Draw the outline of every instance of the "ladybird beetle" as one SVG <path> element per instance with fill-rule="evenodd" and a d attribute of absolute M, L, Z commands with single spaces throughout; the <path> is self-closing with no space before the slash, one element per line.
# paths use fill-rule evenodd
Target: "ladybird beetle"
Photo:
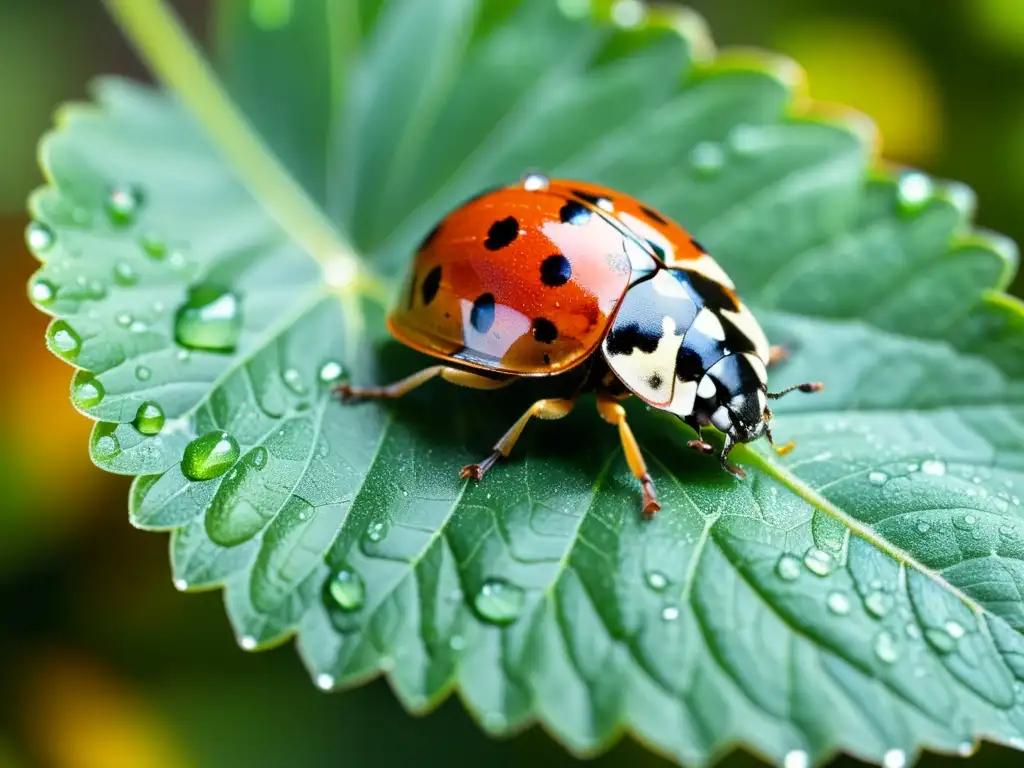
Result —
<path fill-rule="evenodd" d="M 595 392 L 600 417 L 617 427 L 628 465 L 642 486 L 642 513 L 649 519 L 660 507 L 640 449 L 619 401 L 633 395 L 655 408 L 675 414 L 697 433 L 688 447 L 709 455 L 715 449 L 702 438 L 702 428 L 712 425 L 726 435 L 720 465 L 740 479 L 745 473 L 727 461 L 732 447 L 765 436 L 771 442 L 768 402 L 794 390 L 819 391 L 821 383 L 801 384 L 778 393 L 767 393 L 767 367 L 784 355 L 779 348 L 770 348 L 760 325 L 736 295 L 732 281 L 705 249 L 678 224 L 632 197 L 589 183 L 552 179 L 530 172 L 517 184 L 484 193 L 451 212 L 427 236 L 418 249 L 405 292 L 387 320 L 389 331 L 403 344 L 444 361 L 388 386 L 362 388 L 340 384 L 341 399 L 398 398 L 438 375 L 450 383 L 478 389 L 498 389 L 521 377 L 553 376 L 572 371 L 581 372 L 570 396 L 537 400 L 498 441 L 485 461 L 462 468 L 460 477 L 480 480 L 500 457 L 507 457 L 530 418 L 557 419 L 567 416 L 581 393 Z"/>

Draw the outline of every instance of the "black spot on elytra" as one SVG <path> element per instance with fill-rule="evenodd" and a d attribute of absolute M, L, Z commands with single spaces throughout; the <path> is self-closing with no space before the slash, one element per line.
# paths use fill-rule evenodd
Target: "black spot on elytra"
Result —
<path fill-rule="evenodd" d="M 563 254 L 556 254 L 546 258 L 541 264 L 540 273 L 543 284 L 550 287 L 557 287 L 566 284 L 570 279 L 572 275 L 572 268 L 568 259 Z"/>
<path fill-rule="evenodd" d="M 695 239 L 691 237 L 691 244 L 699 251 L 703 254 L 708 254 L 707 249 L 699 242 Z"/>
<path fill-rule="evenodd" d="M 421 252 L 425 250 L 433 243 L 440 231 L 443 223 L 439 223 L 427 234 L 418 247 L 418 252 Z"/>
<path fill-rule="evenodd" d="M 647 383 L 650 388 L 654 390 L 660 390 L 664 382 L 660 374 L 654 373 L 647 379 Z"/>
<path fill-rule="evenodd" d="M 678 351 L 675 369 L 676 375 L 679 380 L 683 382 L 698 382 L 702 378 L 706 371 L 703 362 L 701 354 L 691 346 L 684 343 Z"/>
<path fill-rule="evenodd" d="M 672 268 L 670 272 L 688 291 L 698 307 L 706 306 L 718 311 L 722 310 L 737 311 L 739 307 L 735 296 L 728 287 L 695 271 L 679 268 Z"/>
<path fill-rule="evenodd" d="M 572 190 L 573 194 L 577 197 L 591 204 L 601 208 L 612 207 L 612 201 L 608 198 L 603 196 L 595 195 L 578 190 Z"/>
<path fill-rule="evenodd" d="M 739 329 L 728 317 L 718 314 L 718 318 L 722 325 L 725 332 L 725 339 L 723 345 L 733 353 L 751 353 L 755 352 L 755 346 L 753 340 Z"/>
<path fill-rule="evenodd" d="M 501 250 L 514 242 L 519 234 L 519 222 L 513 217 L 507 217 L 507 218 L 494 222 L 488 230 L 488 236 L 484 244 L 487 249 L 493 251 Z"/>
<path fill-rule="evenodd" d="M 606 344 L 608 353 L 612 355 L 630 355 L 636 348 L 646 354 L 652 354 L 657 348 L 661 338 L 661 329 L 634 322 L 624 324 L 614 328 L 608 335 Z"/>
<path fill-rule="evenodd" d="M 560 220 L 564 223 L 570 223 L 577 226 L 585 224 L 591 219 L 591 211 L 577 201 L 569 201 L 564 204 L 560 210 Z"/>
<path fill-rule="evenodd" d="M 421 294 L 424 305 L 429 305 L 435 297 L 439 289 L 442 275 L 442 270 L 440 266 L 436 266 L 429 271 L 421 286 Z"/>
<path fill-rule="evenodd" d="M 647 217 L 663 225 L 667 225 L 668 221 L 659 213 L 645 206 L 641 206 L 640 209 Z"/>
<path fill-rule="evenodd" d="M 495 299 L 492 293 L 486 293 L 477 297 L 474 302 L 470 314 L 470 323 L 476 331 L 482 334 L 489 331 L 494 321 L 495 315 Z"/>
<path fill-rule="evenodd" d="M 651 240 L 646 240 L 647 243 L 652 249 L 655 253 L 657 257 L 663 261 L 665 261 L 666 255 L 664 249 L 658 244 Z"/>
<path fill-rule="evenodd" d="M 544 317 L 534 319 L 532 326 L 532 330 L 535 340 L 541 343 L 549 344 L 555 341 L 558 336 L 557 328 L 554 323 Z"/>

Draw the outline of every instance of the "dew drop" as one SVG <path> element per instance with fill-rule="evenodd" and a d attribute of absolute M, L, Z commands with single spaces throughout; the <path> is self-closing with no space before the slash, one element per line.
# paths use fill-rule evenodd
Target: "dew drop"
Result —
<path fill-rule="evenodd" d="M 236 439 L 225 431 L 215 430 L 193 440 L 186 446 L 181 464 L 182 470 L 187 478 L 198 481 L 209 480 L 223 475 L 240 457 L 240 448 Z"/>
<path fill-rule="evenodd" d="M 55 284 L 44 278 L 39 278 L 32 281 L 30 288 L 30 298 L 36 303 L 45 305 L 50 303 L 56 298 L 57 292 L 57 288 Z"/>
<path fill-rule="evenodd" d="M 827 606 L 830 612 L 837 615 L 845 615 L 849 613 L 851 607 L 850 602 L 846 595 L 841 592 L 831 592 L 827 598 Z"/>
<path fill-rule="evenodd" d="M 676 606 L 665 606 L 661 612 L 661 616 L 664 621 L 671 622 L 676 621 L 680 615 L 680 609 Z"/>
<path fill-rule="evenodd" d="M 150 368 L 144 365 L 138 365 L 135 370 L 135 375 L 138 381 L 147 381 L 152 377 L 152 372 Z"/>
<path fill-rule="evenodd" d="M 890 594 L 876 590 L 868 593 L 863 600 L 865 608 L 869 614 L 876 618 L 882 618 L 888 614 L 894 603 L 894 598 Z"/>
<path fill-rule="evenodd" d="M 903 175 L 898 184 L 898 205 L 901 212 L 906 213 L 913 213 L 924 207 L 934 194 L 934 189 L 931 179 L 922 173 L 911 172 Z"/>
<path fill-rule="evenodd" d="M 189 587 L 188 582 L 184 579 L 179 578 L 174 580 L 173 584 L 176 590 L 181 591 L 187 591 Z"/>
<path fill-rule="evenodd" d="M 104 206 L 107 215 L 112 224 L 116 226 L 127 226 L 133 223 L 142 205 L 142 195 L 139 189 L 130 185 L 120 185 L 113 188 L 105 201 Z"/>
<path fill-rule="evenodd" d="M 293 368 L 288 368 L 282 372 L 282 378 L 286 386 L 294 393 L 298 395 L 305 394 L 307 390 L 302 380 L 302 377 L 299 371 Z"/>
<path fill-rule="evenodd" d="M 726 158 L 725 152 L 720 144 L 713 142 L 701 142 L 694 147 L 690 154 L 690 160 L 694 168 L 701 176 L 713 176 L 724 167 Z"/>
<path fill-rule="evenodd" d="M 802 570 L 800 560 L 796 557 L 790 554 L 785 554 L 781 556 L 776 565 L 776 572 L 779 577 L 786 581 L 793 581 L 798 578 Z"/>
<path fill-rule="evenodd" d="M 340 568 L 332 573 L 329 579 L 329 592 L 334 603 L 343 611 L 349 613 L 358 611 L 363 607 L 365 600 L 365 584 L 361 576 L 351 568 Z"/>
<path fill-rule="evenodd" d="M 315 683 L 318 688 L 324 691 L 329 691 L 335 686 L 335 678 L 328 674 L 318 674 L 315 679 Z"/>
<path fill-rule="evenodd" d="M 742 157 L 753 155 L 765 147 L 763 139 L 763 130 L 751 125 L 741 124 L 732 129 L 727 140 L 730 147 L 735 154 Z"/>
<path fill-rule="evenodd" d="M 921 471 L 925 474 L 933 476 L 943 476 L 946 472 L 946 464 L 944 461 L 932 459 L 934 460 L 925 460 L 921 465 Z"/>
<path fill-rule="evenodd" d="M 951 620 L 946 622 L 944 626 L 947 633 L 955 640 L 961 639 L 965 633 L 965 628 L 956 621 Z"/>
<path fill-rule="evenodd" d="M 921 629 L 917 624 L 913 622 L 909 622 L 905 628 L 905 632 L 908 638 L 915 639 L 920 639 L 922 635 Z"/>
<path fill-rule="evenodd" d="M 496 711 L 491 711 L 484 714 L 483 719 L 483 724 L 488 730 L 497 731 L 504 730 L 507 725 L 507 721 L 504 715 Z"/>
<path fill-rule="evenodd" d="M 925 630 L 924 634 L 927 641 L 936 651 L 942 654 L 947 654 L 952 652 L 956 647 L 956 640 L 946 630 L 932 627 Z"/>
<path fill-rule="evenodd" d="M 262 471 L 267 465 L 269 457 L 269 454 L 266 448 L 262 446 L 258 446 L 251 451 L 248 456 L 248 463 L 258 471 Z"/>
<path fill-rule="evenodd" d="M 808 768 L 810 764 L 809 754 L 803 750 L 792 750 L 787 752 L 783 759 L 783 768 Z"/>
<path fill-rule="evenodd" d="M 137 411 L 133 424 L 138 432 L 144 435 L 150 436 L 158 434 L 161 430 L 165 422 L 165 415 L 160 405 L 152 401 L 147 401 L 140 405 Z"/>
<path fill-rule="evenodd" d="M 486 580 L 474 597 L 474 607 L 479 615 L 485 620 L 494 624 L 503 625 L 511 624 L 517 620 L 525 604 L 525 591 L 520 587 L 500 579 L 493 578 Z"/>
<path fill-rule="evenodd" d="M 922 534 L 926 534 L 930 531 L 931 527 L 929 523 L 925 521 L 920 521 L 916 527 L 918 532 Z"/>
<path fill-rule="evenodd" d="M 646 582 L 650 588 L 658 592 L 664 591 L 668 584 L 668 579 L 664 574 L 653 569 L 646 574 Z"/>
<path fill-rule="evenodd" d="M 32 221 L 27 225 L 25 237 L 26 242 L 31 251 L 35 253 L 43 253 L 49 250 L 53 245 L 55 241 L 55 236 L 53 231 L 50 227 L 43 223 L 38 221 Z"/>
<path fill-rule="evenodd" d="M 386 538 L 389 528 L 386 522 L 379 521 L 370 525 L 367 529 L 364 535 L 366 541 L 372 543 L 377 543 Z"/>
<path fill-rule="evenodd" d="M 80 352 L 82 342 L 81 338 L 68 323 L 62 320 L 57 320 L 51 324 L 48 330 L 48 339 L 50 348 L 57 354 L 67 360 L 75 359 Z"/>
<path fill-rule="evenodd" d="M 961 757 L 970 757 L 974 750 L 974 746 L 972 742 L 968 741 L 964 741 L 959 744 L 957 748 L 957 754 Z"/>
<path fill-rule="evenodd" d="M 256 638 L 252 636 L 247 635 L 241 637 L 239 641 L 240 647 L 244 650 L 253 650 L 256 648 L 257 644 Z"/>
<path fill-rule="evenodd" d="M 75 374 L 72 392 L 72 400 L 77 407 L 87 409 L 98 405 L 102 400 L 105 394 L 104 385 L 92 374 L 84 371 L 80 371 Z"/>
<path fill-rule="evenodd" d="M 158 235 L 154 233 L 146 233 L 140 239 L 139 243 L 144 253 L 151 258 L 158 261 L 163 260 L 167 254 L 167 246 L 163 239 Z"/>
<path fill-rule="evenodd" d="M 623 28 L 630 29 L 639 26 L 643 21 L 646 15 L 644 5 L 638 0 L 616 0 L 611 9 L 611 18 L 614 23 Z"/>
<path fill-rule="evenodd" d="M 321 383 L 327 385 L 335 383 L 344 376 L 345 372 L 343 367 L 338 361 L 330 360 L 322 364 L 318 372 L 318 378 Z"/>
<path fill-rule="evenodd" d="M 237 344 L 242 328 L 241 306 L 237 295 L 225 287 L 210 283 L 204 283 L 190 287 L 188 299 L 176 312 L 174 324 L 175 338 L 181 346 L 192 349 L 226 352 L 232 351 Z"/>
<path fill-rule="evenodd" d="M 523 175 L 521 179 L 521 184 L 526 191 L 538 191 L 547 189 L 550 180 L 542 174 L 534 172 L 530 172 Z"/>
<path fill-rule="evenodd" d="M 905 768 L 907 759 L 906 754 L 902 749 L 890 749 L 884 753 L 882 764 L 884 768 Z"/>
<path fill-rule="evenodd" d="M 449 641 L 449 645 L 450 649 L 457 652 L 464 650 L 466 646 L 466 639 L 461 635 L 456 634 L 451 637 Z"/>
<path fill-rule="evenodd" d="M 883 662 L 887 664 L 892 664 L 899 658 L 899 652 L 896 639 L 889 631 L 883 630 L 876 635 L 874 642 L 874 651 L 876 656 Z"/>
<path fill-rule="evenodd" d="M 118 285 L 126 287 L 134 285 L 138 279 L 138 275 L 134 268 L 126 262 L 120 262 L 115 265 L 113 272 L 114 280 Z"/>
<path fill-rule="evenodd" d="M 805 552 L 804 561 L 806 568 L 816 575 L 823 577 L 829 575 L 834 567 L 834 559 L 831 554 L 824 550 L 813 547 Z"/>
<path fill-rule="evenodd" d="M 871 471 L 868 475 L 868 480 L 871 485 L 879 487 L 885 485 L 889 478 L 887 473 L 880 471 Z"/>

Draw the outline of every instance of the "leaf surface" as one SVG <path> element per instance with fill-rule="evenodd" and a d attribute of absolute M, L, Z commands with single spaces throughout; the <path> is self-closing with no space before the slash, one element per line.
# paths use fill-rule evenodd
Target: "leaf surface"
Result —
<path fill-rule="evenodd" d="M 791 63 L 737 53 L 702 60 L 707 45 L 694 18 L 673 11 L 624 30 L 590 15 L 566 16 L 574 3 L 388 0 L 353 4 L 349 13 L 313 1 L 285 18 L 253 15 L 248 3 L 226 3 L 217 16 L 225 87 L 299 186 L 279 191 L 272 161 L 239 151 L 201 99 L 188 101 L 112 79 L 97 83 L 94 107 L 71 107 L 41 150 L 52 183 L 34 197 L 30 245 L 44 264 L 29 290 L 50 315 L 49 347 L 78 367 L 71 397 L 97 423 L 90 448 L 97 464 L 134 477 L 130 519 L 141 528 L 172 531 L 173 576 L 181 589 L 224 588 L 228 614 L 244 649 L 266 647 L 292 637 L 320 687 L 347 686 L 384 671 L 407 707 L 421 712 L 456 688 L 485 730 L 500 734 L 539 720 L 577 753 L 598 752 L 627 731 L 685 764 L 707 764 L 739 742 L 771 760 L 823 760 L 840 750 L 895 766 L 922 748 L 964 752 L 979 738 L 1024 745 L 1024 537 L 1024 313 L 1002 293 L 1016 261 L 1011 243 L 970 229 L 974 200 L 965 188 L 915 174 L 874 171 L 870 134 L 859 120 L 798 113 L 800 77 Z M 685 449 L 691 435 L 675 420 L 632 406 L 631 420 L 650 462 L 664 508 L 653 523 L 639 519 L 637 492 L 612 431 L 585 406 L 560 425 L 532 424 L 513 457 L 474 486 L 457 478 L 544 387 L 542 382 L 488 395 L 432 384 L 393 405 L 340 406 L 329 386 L 345 375 L 360 383 L 388 380 L 423 366 L 423 359 L 386 341 L 374 279 L 397 287 L 409 253 L 445 211 L 482 189 L 516 179 L 526 167 L 602 183 L 636 195 L 684 223 L 730 272 L 773 340 L 793 350 L 771 387 L 821 378 L 824 393 L 780 401 L 773 431 L 799 448 L 783 460 L 758 447 L 740 454 L 750 471 L 742 483 Z M 337 268 L 352 246 L 360 260 L 355 280 L 339 279 Z M 204 295 L 219 309 L 195 326 Z M 175 65 L 165 56 L 153 64 L 172 83 Z M 321 209 L 343 235 L 317 230 Z"/>

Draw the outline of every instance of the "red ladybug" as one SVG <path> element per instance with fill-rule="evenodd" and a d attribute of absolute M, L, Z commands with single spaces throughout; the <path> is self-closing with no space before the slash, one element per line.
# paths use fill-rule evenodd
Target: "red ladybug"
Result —
<path fill-rule="evenodd" d="M 416 255 L 408 285 L 387 323 L 396 339 L 414 349 L 445 361 L 385 387 L 337 387 L 343 398 L 398 398 L 436 376 L 471 389 L 498 389 L 522 377 L 552 376 L 579 369 L 584 372 L 572 397 L 538 400 L 506 431 L 485 461 L 462 468 L 461 477 L 480 480 L 500 457 L 507 457 L 530 418 L 558 419 L 567 415 L 583 392 L 595 392 L 600 416 L 618 428 L 629 467 L 642 486 L 642 513 L 649 518 L 660 508 L 641 452 L 619 400 L 634 395 L 654 407 L 677 415 L 698 433 L 688 446 L 705 454 L 715 450 L 700 437 L 703 427 L 714 426 L 726 434 L 720 464 L 739 478 L 744 472 L 726 461 L 732 446 L 764 436 L 771 440 L 767 402 L 797 388 L 808 393 L 822 388 L 818 383 L 801 384 L 777 394 L 767 393 L 767 366 L 779 357 L 779 350 L 770 347 L 757 321 L 735 294 L 732 281 L 707 252 L 681 226 L 632 197 L 597 185 L 527 174 L 520 183 L 478 196 L 444 218 L 424 240 Z"/>

